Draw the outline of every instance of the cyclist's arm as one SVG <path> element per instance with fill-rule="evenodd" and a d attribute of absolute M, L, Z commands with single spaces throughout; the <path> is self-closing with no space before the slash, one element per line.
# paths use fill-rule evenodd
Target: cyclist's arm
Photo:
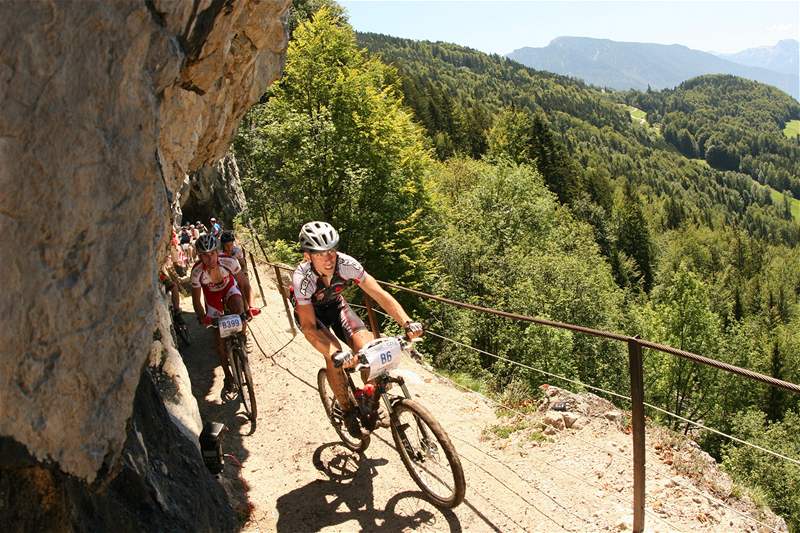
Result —
<path fill-rule="evenodd" d="M 341 345 L 332 339 L 317 327 L 316 315 L 312 304 L 297 304 L 295 308 L 300 324 L 301 329 L 306 339 L 321 353 L 328 358 L 341 349 Z"/>
<path fill-rule="evenodd" d="M 244 296 L 244 300 L 248 307 L 253 307 L 251 286 L 250 285 L 249 280 L 244 270 L 239 270 L 234 276 Z"/>
<path fill-rule="evenodd" d="M 399 302 L 390 294 L 383 289 L 371 275 L 365 274 L 364 278 L 358 285 L 385 311 L 400 325 L 403 326 L 411 320 Z"/>
<path fill-rule="evenodd" d="M 205 310 L 202 303 L 201 299 L 202 289 L 199 287 L 192 287 L 192 301 L 194 310 L 198 320 L 202 320 L 205 315 Z"/>

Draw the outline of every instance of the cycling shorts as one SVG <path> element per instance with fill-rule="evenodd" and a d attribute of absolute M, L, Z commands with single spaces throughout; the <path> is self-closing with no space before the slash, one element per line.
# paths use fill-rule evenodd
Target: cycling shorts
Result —
<path fill-rule="evenodd" d="M 242 294 L 238 286 L 231 276 L 231 280 L 223 290 L 215 291 L 204 291 L 206 310 L 206 314 L 212 318 L 217 318 L 225 314 L 225 304 L 230 297 L 234 295 L 241 295 Z"/>
<path fill-rule="evenodd" d="M 343 298 L 339 299 L 326 306 L 314 306 L 318 327 L 324 329 L 330 329 L 340 339 L 345 341 L 348 345 L 352 346 L 352 338 L 354 334 L 367 328 L 361 319 Z M 300 322 L 295 310 L 295 321 L 300 328 Z"/>

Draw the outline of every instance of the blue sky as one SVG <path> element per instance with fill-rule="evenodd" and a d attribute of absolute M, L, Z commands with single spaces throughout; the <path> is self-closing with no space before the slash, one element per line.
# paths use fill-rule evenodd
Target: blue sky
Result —
<path fill-rule="evenodd" d="M 757 46 L 774 45 L 779 39 L 800 38 L 800 0 L 781 2 L 734 2 L 728 1 L 706 2 L 636 2 L 521 1 L 340 1 L 349 13 L 350 22 L 357 31 L 374 32 L 415 39 L 448 41 L 472 47 L 485 52 L 505 54 L 524 46 L 544 47 L 554 38 L 560 36 L 582 36 L 625 41 L 679 44 L 704 51 L 733 52 Z"/>

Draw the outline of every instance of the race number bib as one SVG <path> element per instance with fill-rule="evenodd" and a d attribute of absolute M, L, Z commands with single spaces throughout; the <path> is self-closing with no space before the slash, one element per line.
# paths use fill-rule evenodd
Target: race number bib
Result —
<path fill-rule="evenodd" d="M 402 352 L 402 348 L 399 341 L 393 337 L 375 339 L 361 350 L 368 362 L 370 371 L 368 379 L 371 380 L 380 375 L 398 366 Z"/>
<path fill-rule="evenodd" d="M 242 331 L 242 321 L 239 315 L 234 314 L 232 315 L 226 315 L 219 318 L 218 323 L 221 338 L 224 338 L 239 332 Z"/>

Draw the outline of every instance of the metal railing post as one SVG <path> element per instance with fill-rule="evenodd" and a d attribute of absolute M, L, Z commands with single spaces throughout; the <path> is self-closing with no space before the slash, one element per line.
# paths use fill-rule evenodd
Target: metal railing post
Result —
<path fill-rule="evenodd" d="M 277 285 L 283 301 L 284 307 L 292 332 L 293 336 L 297 336 L 297 333 L 290 309 L 287 295 L 284 287 L 280 269 L 277 265 L 273 265 L 276 277 Z"/>
<path fill-rule="evenodd" d="M 259 290 L 263 305 L 266 306 L 267 302 L 266 301 L 259 274 L 257 264 L 251 251 L 247 253 L 249 253 L 251 265 L 255 275 Z"/>
<path fill-rule="evenodd" d="M 371 330 L 375 338 L 381 337 L 379 329 L 377 325 L 377 321 L 373 307 L 373 301 L 369 295 L 365 294 L 365 307 L 366 307 Z"/>
<path fill-rule="evenodd" d="M 645 433 L 642 347 L 636 338 L 628 340 L 630 377 L 631 383 L 631 417 L 633 445 L 633 533 L 640 533 L 644 530 L 645 506 Z"/>

